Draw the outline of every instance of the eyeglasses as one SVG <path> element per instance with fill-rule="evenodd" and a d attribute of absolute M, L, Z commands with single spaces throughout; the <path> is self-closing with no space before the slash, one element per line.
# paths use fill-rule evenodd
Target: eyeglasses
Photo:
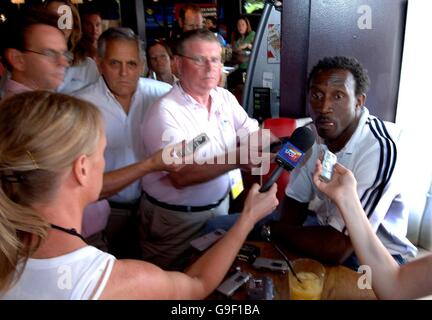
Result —
<path fill-rule="evenodd" d="M 43 49 L 40 51 L 36 51 L 28 49 L 24 49 L 23 51 L 31 52 L 37 54 L 45 56 L 53 60 L 59 61 L 57 60 L 61 57 L 63 57 L 68 61 L 66 62 L 71 63 L 73 60 L 74 56 L 72 52 L 68 51 L 63 52 L 59 52 L 55 50 L 49 49 Z"/>
<path fill-rule="evenodd" d="M 200 66 L 205 66 L 208 62 L 209 64 L 217 66 L 221 64 L 221 58 L 219 57 L 212 57 L 208 58 L 203 56 L 195 56 L 191 57 L 180 54 L 177 54 L 180 56 L 184 58 L 186 58 L 192 61 L 197 65 Z"/>

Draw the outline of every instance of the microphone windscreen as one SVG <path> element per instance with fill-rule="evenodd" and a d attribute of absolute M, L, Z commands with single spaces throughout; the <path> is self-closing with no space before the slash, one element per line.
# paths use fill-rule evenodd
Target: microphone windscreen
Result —
<path fill-rule="evenodd" d="M 294 131 L 289 140 L 292 144 L 305 153 L 311 148 L 315 141 L 315 138 L 312 132 L 309 128 L 305 127 L 299 127 Z"/>

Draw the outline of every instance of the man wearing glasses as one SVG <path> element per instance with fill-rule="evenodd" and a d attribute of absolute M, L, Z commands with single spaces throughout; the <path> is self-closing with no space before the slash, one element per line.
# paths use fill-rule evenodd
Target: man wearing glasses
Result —
<path fill-rule="evenodd" d="M 45 12 L 33 9 L 11 18 L 9 22 L 2 31 L 2 40 L 3 48 L 2 53 L 4 61 L 10 74 L 10 78 L 6 81 L 3 93 L 3 97 L 7 97 L 22 92 L 34 90 L 46 90 L 53 91 L 63 83 L 65 71 L 73 57 L 71 53 L 67 51 L 67 47 L 63 33 L 57 26 L 58 16 L 45 11 Z"/>
<path fill-rule="evenodd" d="M 221 46 L 212 32 L 206 29 L 199 29 L 184 33 L 178 40 L 174 59 L 180 78 L 169 93 L 152 105 L 146 115 L 142 128 L 142 138 L 147 156 L 165 146 L 184 140 L 189 141 L 204 131 L 209 137 L 210 142 L 204 145 L 198 150 L 196 163 L 187 165 L 176 173 L 161 172 L 148 175 L 142 178 L 142 185 L 145 195 L 140 203 L 141 225 L 141 244 L 142 258 L 167 269 L 181 269 L 184 251 L 189 247 L 189 242 L 198 236 L 206 222 L 210 218 L 227 214 L 229 205 L 229 190 L 234 188 L 232 182 L 238 181 L 239 165 L 237 159 L 210 164 L 211 160 L 220 155 L 224 158 L 228 151 L 237 149 L 237 137 L 243 138 L 259 129 L 257 121 L 250 118 L 230 92 L 217 86 L 221 72 Z M 198 159 L 210 161 L 199 164 Z"/>

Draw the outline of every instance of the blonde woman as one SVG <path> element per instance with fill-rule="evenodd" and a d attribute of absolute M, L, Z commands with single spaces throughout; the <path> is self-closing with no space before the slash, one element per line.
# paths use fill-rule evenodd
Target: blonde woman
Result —
<path fill-rule="evenodd" d="M 151 264 L 142 261 L 126 260 L 117 260 L 111 255 L 86 244 L 80 234 L 84 207 L 98 198 L 102 185 L 104 166 L 104 150 L 106 142 L 101 116 L 96 107 L 84 101 L 64 95 L 42 91 L 36 91 L 16 95 L 3 101 L 0 105 L 0 264 L 0 298 L 6 299 L 198 299 L 206 297 L 220 283 L 253 225 L 277 206 L 276 186 L 266 193 L 259 193 L 257 184 L 253 187 L 245 203 L 243 212 L 238 221 L 228 233 L 184 273 L 166 272 Z M 164 168 L 160 151 L 152 156 L 156 169 Z"/>

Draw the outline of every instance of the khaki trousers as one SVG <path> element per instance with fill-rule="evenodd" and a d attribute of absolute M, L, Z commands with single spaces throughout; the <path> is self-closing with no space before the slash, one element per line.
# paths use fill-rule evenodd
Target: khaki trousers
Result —
<path fill-rule="evenodd" d="M 190 247 L 190 241 L 198 237 L 207 220 L 213 217 L 221 215 L 227 215 L 229 206 L 229 195 L 222 201 L 220 205 L 210 210 L 198 212 L 188 212 L 174 211 L 159 207 L 149 202 L 143 194 L 138 213 L 141 220 L 139 228 L 139 240 L 141 251 L 142 259 L 155 264 L 166 270 L 180 270 L 184 268 L 187 263 L 188 258 L 187 251 Z"/>

